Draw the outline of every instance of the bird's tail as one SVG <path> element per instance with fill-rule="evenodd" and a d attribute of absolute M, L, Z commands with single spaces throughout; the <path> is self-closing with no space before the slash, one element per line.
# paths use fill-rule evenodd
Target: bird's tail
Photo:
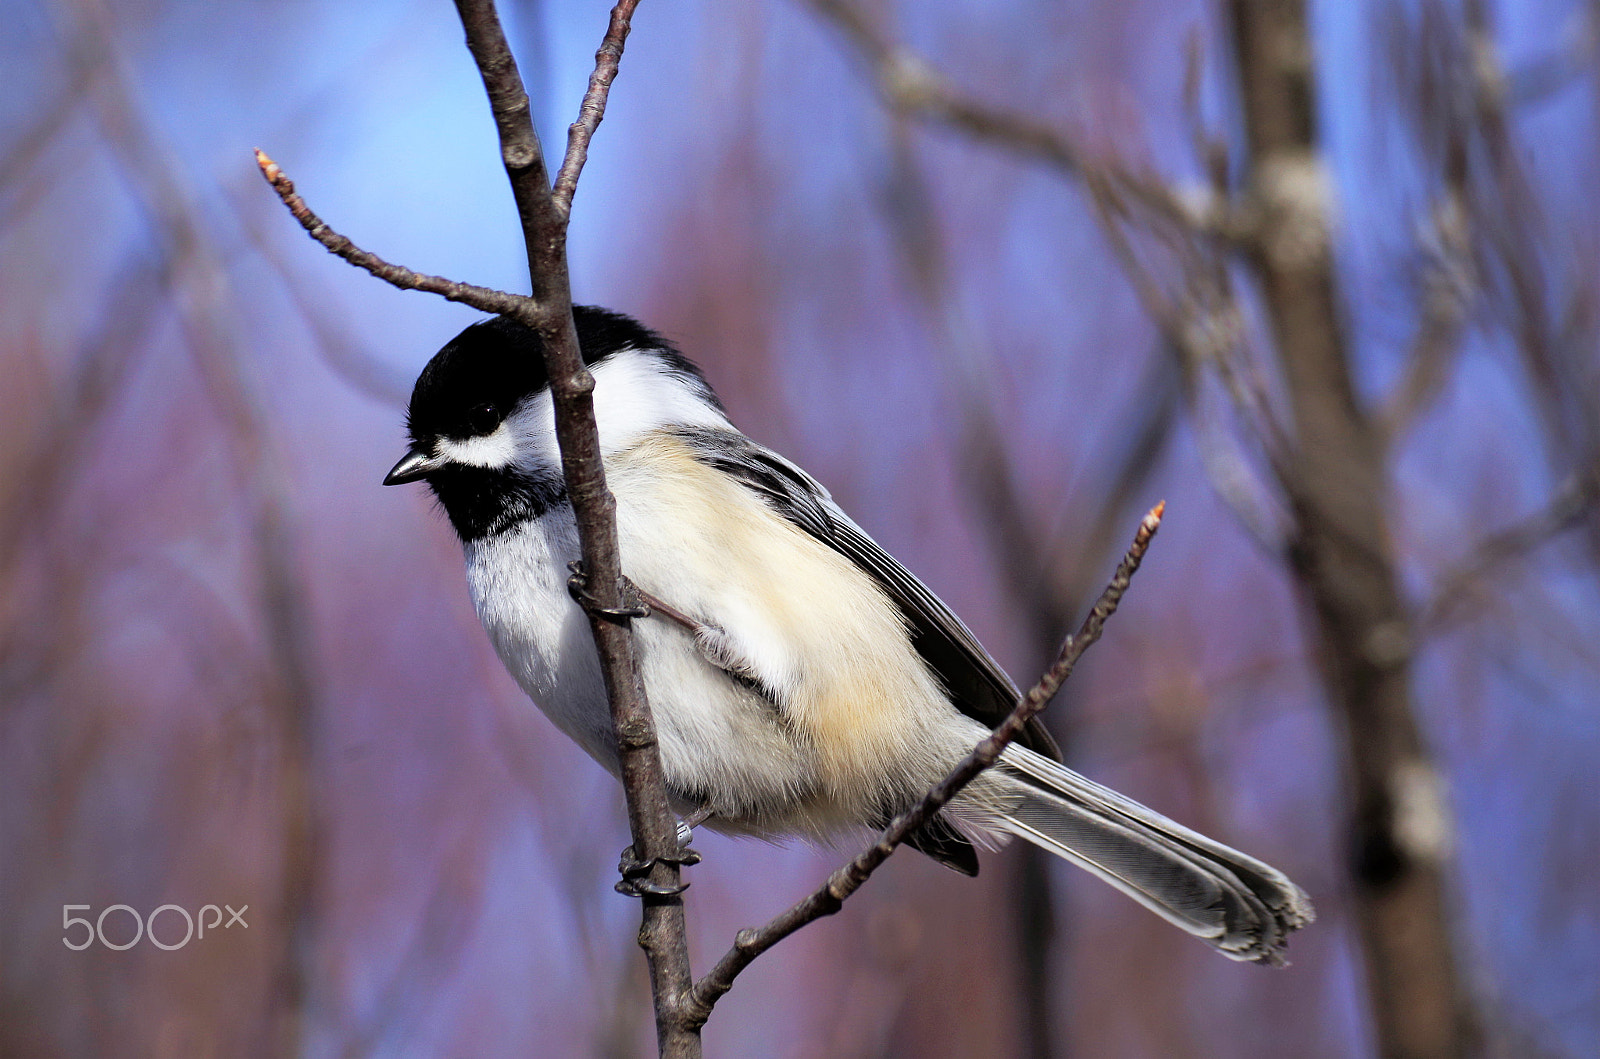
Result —
<path fill-rule="evenodd" d="M 1265 864 L 1188 829 L 1036 753 L 1013 745 L 1004 752 L 988 790 L 985 827 L 1022 838 L 1084 868 L 1182 929 L 1201 938 L 1232 959 L 1279 964 L 1288 933 L 1313 921 L 1314 911 L 1307 895 L 1282 873 Z"/>

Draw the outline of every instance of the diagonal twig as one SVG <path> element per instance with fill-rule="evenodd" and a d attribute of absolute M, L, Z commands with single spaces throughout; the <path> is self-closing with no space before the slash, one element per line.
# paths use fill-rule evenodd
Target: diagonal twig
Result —
<path fill-rule="evenodd" d="M 1437 587 L 1428 603 L 1423 607 L 1416 625 L 1425 632 L 1436 631 L 1450 624 L 1479 583 L 1491 577 L 1498 567 L 1530 553 L 1581 521 L 1600 498 L 1600 484 L 1594 477 L 1574 476 L 1567 480 L 1541 508 L 1481 541 L 1462 559 L 1437 579 Z"/>
<path fill-rule="evenodd" d="M 871 65 L 874 79 L 888 106 L 897 112 L 946 125 L 978 141 L 997 143 L 1080 181 L 1091 195 L 1121 213 L 1136 205 L 1185 231 L 1231 241 L 1239 236 L 1245 221 L 1228 208 L 1225 200 L 1216 200 L 1202 189 L 1197 196 L 1180 193 L 1163 180 L 1136 171 L 1113 160 L 1096 158 L 1071 136 L 1022 112 L 995 106 L 966 95 L 945 80 L 927 62 L 883 33 L 854 0 L 809 0 L 815 10 L 845 34 L 851 44 Z"/>
<path fill-rule="evenodd" d="M 834 913 L 911 834 L 926 823 L 981 772 L 993 765 L 1027 725 L 1052 699 L 1086 650 L 1098 639 L 1106 621 L 1115 611 L 1161 522 L 1164 501 L 1144 515 L 1132 543 L 1111 580 L 1075 635 L 1067 637 L 1054 663 L 999 726 L 911 809 L 897 817 L 874 843 L 832 874 L 823 886 L 759 928 L 740 930 L 731 949 L 697 982 L 682 1004 L 694 1025 L 704 1024 L 717 1001 L 730 990 L 735 979 L 750 963 L 781 940 L 815 920 Z"/>
<path fill-rule="evenodd" d="M 255 155 L 258 168 L 289 211 L 311 236 L 331 253 L 400 289 L 425 291 L 495 314 L 511 313 L 527 300 L 525 296 L 446 279 L 440 276 L 421 273 L 388 262 L 354 244 L 349 238 L 333 230 L 310 209 L 296 191 L 293 182 L 269 156 L 257 148 Z"/>

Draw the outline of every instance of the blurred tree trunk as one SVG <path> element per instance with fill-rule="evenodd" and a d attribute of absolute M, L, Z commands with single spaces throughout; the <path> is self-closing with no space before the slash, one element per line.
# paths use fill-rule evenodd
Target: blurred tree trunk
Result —
<path fill-rule="evenodd" d="M 1323 681 L 1345 737 L 1351 802 L 1349 870 L 1379 1053 L 1388 1057 L 1456 1057 L 1472 1051 L 1472 1019 L 1452 946 L 1443 877 L 1450 822 L 1441 787 L 1418 725 L 1409 688 L 1413 633 L 1401 595 L 1385 508 L 1387 454 L 1378 422 L 1360 406 L 1355 392 L 1330 244 L 1328 179 L 1316 143 L 1314 62 L 1303 0 L 1228 0 L 1248 151 L 1247 191 L 1257 219 L 1248 254 L 1260 283 L 1293 424 L 1281 482 L 1294 517 L 1286 556 L 1308 614 Z"/>

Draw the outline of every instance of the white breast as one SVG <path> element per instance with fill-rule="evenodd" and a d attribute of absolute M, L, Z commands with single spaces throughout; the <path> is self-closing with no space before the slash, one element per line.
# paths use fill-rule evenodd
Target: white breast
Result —
<path fill-rule="evenodd" d="M 733 682 L 698 653 L 687 630 L 661 617 L 633 623 L 643 674 L 657 727 L 664 769 L 671 787 L 685 795 L 681 811 L 710 801 L 725 829 L 772 836 L 799 828 L 825 832 L 849 821 L 839 813 L 815 807 L 816 820 L 797 822 L 789 817 L 817 786 L 811 750 L 788 729 L 769 703 Z M 471 595 L 485 629 L 507 670 L 552 722 L 613 774 L 619 771 L 608 705 L 588 620 L 567 592 L 568 562 L 579 555 L 571 509 L 559 508 L 513 531 L 468 545 L 466 558 Z M 667 593 L 673 585 L 657 575 L 663 567 L 685 568 L 680 556 L 649 552 L 636 532 L 622 532 L 624 564 L 640 582 Z M 659 554 L 663 561 L 628 565 L 628 555 Z M 637 520 L 622 520 L 632 530 Z"/>
<path fill-rule="evenodd" d="M 579 557 L 576 529 L 570 508 L 559 507 L 509 532 L 469 543 L 465 550 L 469 589 L 482 624 L 504 665 L 522 688 L 564 732 L 614 774 L 618 769 L 599 664 L 586 619 L 567 591 L 568 562 Z"/>

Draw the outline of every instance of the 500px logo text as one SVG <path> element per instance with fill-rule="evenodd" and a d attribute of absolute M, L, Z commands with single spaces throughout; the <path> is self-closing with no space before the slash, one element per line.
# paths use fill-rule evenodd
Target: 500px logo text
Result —
<path fill-rule="evenodd" d="M 193 917 L 186 909 L 174 904 L 165 904 L 154 909 L 146 919 L 128 904 L 114 904 L 103 909 L 92 923 L 89 919 L 71 915 L 76 911 L 89 911 L 92 906 L 85 904 L 63 905 L 63 943 L 67 948 L 78 951 L 88 948 L 97 939 L 106 948 L 119 951 L 129 949 L 145 937 L 158 948 L 169 951 L 183 948 L 193 937 L 203 939 L 207 930 L 228 929 L 236 925 L 248 930 L 248 924 L 243 917 L 249 906 L 245 905 L 236 911 L 230 906 L 204 905 Z M 131 940 L 120 943 L 107 940 L 104 928 L 107 916 L 115 912 L 124 913 L 133 920 L 134 932 Z M 164 941 L 156 936 L 156 921 L 164 913 L 181 918 L 185 925 L 182 939 L 175 941 Z M 80 941 L 75 941 L 71 934 L 73 928 L 80 925 L 84 928 Z M 228 920 L 223 923 L 223 908 L 227 910 Z M 172 929 L 163 927 L 164 933 L 173 933 Z"/>

